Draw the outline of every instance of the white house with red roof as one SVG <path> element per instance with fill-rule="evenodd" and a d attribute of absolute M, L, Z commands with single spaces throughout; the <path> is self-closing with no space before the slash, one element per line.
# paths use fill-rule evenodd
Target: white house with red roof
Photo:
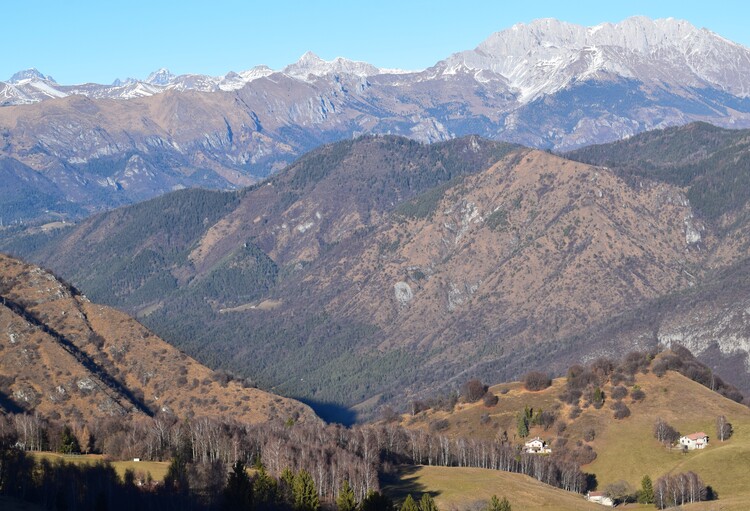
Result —
<path fill-rule="evenodd" d="M 697 432 L 692 434 L 691 434 L 680 437 L 680 444 L 683 448 L 688 450 L 703 449 L 707 446 L 709 440 L 708 435 L 704 432 Z"/>
<path fill-rule="evenodd" d="M 546 454 L 552 452 L 546 442 L 539 437 L 536 437 L 524 443 L 524 451 L 528 453 L 539 454 Z"/>

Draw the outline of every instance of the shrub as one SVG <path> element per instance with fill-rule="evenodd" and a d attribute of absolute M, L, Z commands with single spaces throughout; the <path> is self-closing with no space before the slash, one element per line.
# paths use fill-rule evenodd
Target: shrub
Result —
<path fill-rule="evenodd" d="M 564 421 L 560 420 L 555 423 L 556 425 L 556 432 L 558 435 L 562 435 L 566 430 L 567 429 L 567 425 Z"/>
<path fill-rule="evenodd" d="M 499 400 L 498 396 L 491 392 L 487 392 L 484 396 L 483 398 L 483 402 L 484 406 L 488 407 L 492 407 L 498 404 Z"/>
<path fill-rule="evenodd" d="M 614 413 L 614 418 L 619 420 L 630 416 L 630 411 L 628 407 L 621 401 L 616 401 L 612 406 Z"/>
<path fill-rule="evenodd" d="M 547 388 L 551 385 L 551 381 L 550 377 L 546 374 L 538 371 L 532 371 L 523 376 L 523 382 L 526 389 L 530 391 L 539 391 L 543 390 Z"/>
<path fill-rule="evenodd" d="M 614 370 L 615 366 L 614 362 L 610 359 L 602 357 L 595 360 L 591 365 L 591 371 L 599 377 L 600 381 L 605 381 Z"/>
<path fill-rule="evenodd" d="M 633 375 L 639 371 L 647 373 L 651 358 L 648 353 L 634 352 L 630 352 L 625 357 L 623 361 L 620 365 L 620 367 L 626 374 Z"/>
<path fill-rule="evenodd" d="M 680 433 L 665 421 L 658 418 L 654 426 L 654 437 L 658 440 L 666 445 L 670 445 L 677 441 L 680 437 Z"/>
<path fill-rule="evenodd" d="M 630 393 L 630 396 L 633 401 L 634 402 L 638 401 L 642 401 L 645 397 L 645 393 L 640 387 L 636 386 Z"/>
<path fill-rule="evenodd" d="M 461 396 L 464 401 L 470 403 L 476 402 L 484 396 L 488 389 L 489 388 L 477 379 L 471 379 L 462 385 L 461 390 Z"/>
<path fill-rule="evenodd" d="M 558 397 L 562 402 L 573 405 L 577 405 L 582 395 L 582 390 L 566 388 Z"/>
<path fill-rule="evenodd" d="M 594 440 L 596 435 L 595 430 L 596 429 L 590 428 L 589 428 L 584 431 L 583 436 L 584 440 L 588 442 L 590 442 Z"/>
<path fill-rule="evenodd" d="M 579 417 L 581 413 L 581 409 L 579 406 L 575 406 L 570 410 L 569 414 L 569 418 L 571 419 L 575 419 Z"/>
<path fill-rule="evenodd" d="M 614 399 L 619 401 L 628 395 L 628 390 L 624 386 L 618 385 L 612 389 L 611 396 Z"/>
<path fill-rule="evenodd" d="M 593 448 L 589 445 L 585 444 L 584 445 L 578 446 L 570 452 L 571 460 L 580 465 L 584 465 L 592 462 L 596 459 L 597 455 Z"/>
<path fill-rule="evenodd" d="M 545 431 L 549 429 L 555 422 L 557 418 L 557 413 L 552 411 L 542 411 L 535 416 L 534 420 L 534 424 L 538 425 L 543 427 Z"/>
<path fill-rule="evenodd" d="M 450 425 L 448 420 L 446 419 L 441 419 L 439 420 L 433 421 L 430 425 L 430 430 L 434 432 L 440 432 L 444 431 L 448 429 Z"/>

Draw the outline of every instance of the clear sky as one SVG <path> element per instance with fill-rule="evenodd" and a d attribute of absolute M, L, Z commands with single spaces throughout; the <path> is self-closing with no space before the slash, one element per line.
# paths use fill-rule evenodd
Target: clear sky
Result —
<path fill-rule="evenodd" d="M 449 1 L 435 0 L 328 0 L 201 1 L 187 0 L 66 0 L 15 0 L 0 7 L 0 79 L 6 79 L 17 70 L 34 67 L 65 84 L 88 82 L 110 83 L 116 78 L 144 78 L 156 68 L 166 67 L 176 74 L 189 73 L 220 75 L 232 70 L 241 71 L 263 63 L 277 70 L 310 50 L 327 60 L 339 56 L 366 61 L 381 67 L 423 69 L 455 52 L 473 48 L 492 33 L 535 18 L 549 17 L 589 26 L 604 22 L 617 22 L 632 15 L 645 15 L 653 18 L 676 17 L 750 47 L 750 1 L 649 0 L 612 1 L 480 0 Z"/>

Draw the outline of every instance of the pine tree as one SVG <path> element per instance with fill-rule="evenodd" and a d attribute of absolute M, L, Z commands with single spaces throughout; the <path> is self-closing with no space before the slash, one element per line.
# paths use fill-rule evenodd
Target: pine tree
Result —
<path fill-rule="evenodd" d="M 437 506 L 432 496 L 428 493 L 424 493 L 420 501 L 419 507 L 421 511 L 439 511 Z"/>
<path fill-rule="evenodd" d="M 393 504 L 388 497 L 378 492 L 370 491 L 361 503 L 360 508 L 361 511 L 391 511 L 393 508 Z"/>
<path fill-rule="evenodd" d="M 336 504 L 339 511 L 356 511 L 357 506 L 354 493 L 348 481 L 344 480 L 341 490 L 337 499 L 336 500 Z"/>
<path fill-rule="evenodd" d="M 244 462 L 238 459 L 234 464 L 228 478 L 226 487 L 224 490 L 224 508 L 228 510 L 250 510 L 251 506 L 251 494 L 252 484 L 246 471 Z"/>
<path fill-rule="evenodd" d="M 647 474 L 642 478 L 641 485 L 641 489 L 637 495 L 637 499 L 638 503 L 646 504 L 650 504 L 654 503 L 654 492 L 653 483 L 651 479 Z"/>
<path fill-rule="evenodd" d="M 604 393 L 600 387 L 596 387 L 596 388 L 593 395 L 593 403 L 594 407 L 598 409 L 602 407 L 605 399 Z"/>
<path fill-rule="evenodd" d="M 187 457 L 183 451 L 178 451 L 177 455 L 172 460 L 168 468 L 167 473 L 164 478 L 164 487 L 170 491 L 178 491 L 186 493 L 189 491 L 189 484 L 187 464 Z"/>
<path fill-rule="evenodd" d="M 277 483 L 275 479 L 268 475 L 264 466 L 260 464 L 252 484 L 252 494 L 254 507 L 261 510 L 266 509 L 270 509 L 274 507 L 277 495 Z"/>
<path fill-rule="evenodd" d="M 287 466 L 282 472 L 280 476 L 277 492 L 278 496 L 278 500 L 287 504 L 290 506 L 294 503 L 293 487 L 294 483 L 294 474 Z"/>
<path fill-rule="evenodd" d="M 529 422 L 526 413 L 522 413 L 517 416 L 517 429 L 519 437 L 524 438 L 529 435 Z"/>
<path fill-rule="evenodd" d="M 77 454 L 81 452 L 80 446 L 78 440 L 69 427 L 65 426 L 63 429 L 60 449 L 62 453 L 69 454 Z"/>
<path fill-rule="evenodd" d="M 486 511 L 512 511 L 510 503 L 505 496 L 501 500 L 494 494 L 491 499 L 486 508 Z"/>
<path fill-rule="evenodd" d="M 292 485 L 294 500 L 294 508 L 299 511 L 318 511 L 320 507 L 319 497 L 312 477 L 307 471 L 301 470 L 294 478 L 293 487 Z"/>
<path fill-rule="evenodd" d="M 409 494 L 402 505 L 400 509 L 400 511 L 419 511 L 419 506 L 418 508 L 417 504 L 410 494 Z"/>

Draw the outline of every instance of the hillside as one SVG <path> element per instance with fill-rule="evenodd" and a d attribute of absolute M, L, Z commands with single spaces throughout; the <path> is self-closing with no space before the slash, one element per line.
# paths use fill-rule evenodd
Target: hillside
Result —
<path fill-rule="evenodd" d="M 541 391 L 527 391 L 521 383 L 508 383 L 494 386 L 488 389 L 500 399 L 495 406 L 486 406 L 483 402 L 459 404 L 454 411 L 427 410 L 413 417 L 405 415 L 402 423 L 407 427 L 435 431 L 437 423 L 442 434 L 457 437 L 497 440 L 506 432 L 511 443 L 522 443 L 517 434 L 517 415 L 528 406 L 536 413 L 540 411 L 554 412 L 555 422 L 547 428 L 535 426 L 530 429 L 528 438 L 539 436 L 552 446 L 553 454 L 562 450 L 575 451 L 580 445 L 592 447 L 597 455 L 592 463 L 584 460 L 583 471 L 595 474 L 599 489 L 623 479 L 635 489 L 639 488 L 642 477 L 647 474 L 654 480 L 667 473 L 694 471 L 718 492 L 721 501 L 750 503 L 743 462 L 750 453 L 750 409 L 724 397 L 670 369 L 662 376 L 655 375 L 653 369 L 646 374 L 637 371 L 634 381 L 623 384 L 631 394 L 637 385 L 646 396 L 637 402 L 629 395 L 622 399 L 631 412 L 629 417 L 614 420 L 611 405 L 616 401 L 612 396 L 613 387 L 611 380 L 601 387 L 605 396 L 604 406 L 597 410 L 594 406 L 582 406 L 578 415 L 571 415 L 573 406 L 557 399 L 565 390 L 565 378 L 556 379 L 550 387 Z M 654 424 L 660 417 L 683 434 L 704 431 L 711 437 L 707 449 L 684 454 L 666 449 L 653 437 Z M 718 415 L 724 415 L 733 425 L 734 433 L 728 441 L 721 442 L 716 439 L 715 423 Z"/>
<path fill-rule="evenodd" d="M 418 501 L 422 493 L 429 493 L 433 496 L 438 507 L 443 510 L 462 509 L 481 509 L 495 495 L 508 498 L 512 508 L 526 511 L 555 510 L 559 511 L 600 510 L 600 505 L 585 501 L 583 496 L 562 490 L 543 484 L 528 476 L 512 473 L 478 468 L 417 466 L 404 468 L 398 474 L 399 480 L 395 482 L 386 481 L 383 491 L 397 502 L 402 502 L 409 493 Z"/>
<path fill-rule="evenodd" d="M 700 218 L 713 224 L 722 234 L 729 249 L 717 249 L 714 264 L 718 265 L 733 261 L 730 256 L 747 253 L 747 240 L 741 235 L 746 229 L 749 221 L 748 204 L 750 197 L 750 130 L 729 130 L 703 123 L 694 123 L 686 126 L 665 129 L 640 134 L 625 140 L 583 148 L 566 154 L 572 159 L 595 165 L 607 166 L 634 186 L 638 186 L 644 178 L 672 184 L 686 188 L 686 196 Z"/>
<path fill-rule="evenodd" d="M 581 340 L 566 341 L 624 311 L 700 282 L 707 251 L 719 244 L 713 230 L 696 218 L 680 187 L 651 181 L 636 189 L 607 169 L 573 162 L 547 153 L 470 137 L 428 146 L 397 137 L 365 137 L 321 147 L 265 182 L 238 193 L 183 191 L 91 218 L 72 228 L 6 240 L 5 248 L 64 274 L 94 299 L 135 314 L 149 327 L 205 364 L 255 378 L 259 385 L 313 401 L 360 406 L 365 413 L 383 401 L 400 401 L 434 386 L 455 387 L 468 373 L 498 380 L 514 377 L 544 361 L 557 370 L 599 348 Z M 651 347 L 655 340 L 646 337 L 634 346 Z"/>
<path fill-rule="evenodd" d="M 261 422 L 273 417 L 317 420 L 310 409 L 298 402 L 269 394 L 213 372 L 168 344 L 122 312 L 93 303 L 50 273 L 0 254 L 0 382 L 0 405 L 8 411 L 38 413 L 42 416 L 69 423 L 110 417 L 137 418 L 162 413 L 179 416 L 229 417 L 248 423 Z"/>

